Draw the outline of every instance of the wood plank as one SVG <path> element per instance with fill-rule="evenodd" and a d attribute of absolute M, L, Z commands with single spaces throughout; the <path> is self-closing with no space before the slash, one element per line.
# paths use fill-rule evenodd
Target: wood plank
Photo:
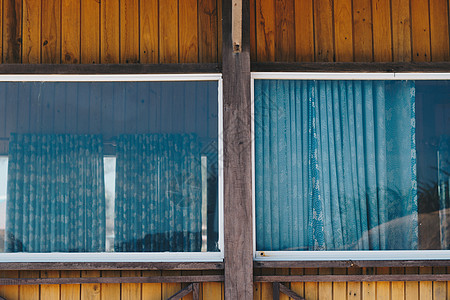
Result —
<path fill-rule="evenodd" d="M 347 283 L 345 282 L 333 282 L 333 299 L 346 299 L 347 295 Z M 347 274 L 347 270 L 344 268 L 334 268 L 333 270 L 333 274 L 336 275 L 345 275 Z"/>
<path fill-rule="evenodd" d="M 363 285 L 359 282 L 348 282 L 347 285 L 347 298 L 348 300 L 352 300 L 361 299 L 361 285 Z M 348 275 L 356 275 L 361 274 L 361 269 L 359 268 L 350 268 L 346 271 Z"/>
<path fill-rule="evenodd" d="M 7 285 L 9 286 L 4 285 L 0 285 L 0 297 L 2 297 L 9 300 L 10 299 L 19 299 L 19 286 L 15 285 Z M 18 278 L 19 276 L 19 272 L 17 271 L 0 271 L 0 278 Z"/>
<path fill-rule="evenodd" d="M 125 1 L 120 1 L 120 63 L 139 63 L 139 0 L 129 0 Z"/>
<path fill-rule="evenodd" d="M 296 54 L 295 51 L 295 34 L 294 11 L 294 0 L 277 0 L 275 8 L 275 21 L 276 25 L 275 42 L 276 46 L 275 49 L 275 61 L 295 61 Z"/>
<path fill-rule="evenodd" d="M 60 299 L 61 291 L 60 285 L 41 285 L 40 288 L 40 299 Z M 51 270 L 42 270 L 40 274 L 41 279 L 42 278 L 58 278 L 60 277 L 60 273 L 59 271 Z"/>
<path fill-rule="evenodd" d="M 34 300 L 39 300 L 39 286 L 37 285 L 24 285 L 19 287 L 19 294 L 21 299 Z M 40 271 L 20 271 L 19 274 L 20 278 L 39 278 Z"/>
<path fill-rule="evenodd" d="M 391 4 L 392 8 L 391 12 L 392 16 L 392 21 L 393 61 L 398 62 L 407 62 L 411 61 L 411 33 L 410 10 L 410 0 L 391 0 Z"/>
<path fill-rule="evenodd" d="M 61 0 L 55 0 L 53 1 L 42 1 L 42 20 L 41 39 L 42 43 L 41 54 L 41 63 L 48 64 L 57 64 L 61 62 Z M 65 17 L 69 15 L 71 14 L 66 14 Z M 72 26 L 76 26 L 74 23 Z"/>
<path fill-rule="evenodd" d="M 400 300 L 406 299 L 405 296 L 405 282 L 401 281 L 397 281 L 395 282 L 391 282 L 391 288 L 392 290 L 391 299 Z M 396 267 L 395 267 L 391 269 L 391 273 L 394 274 L 404 274 L 404 268 Z"/>
<path fill-rule="evenodd" d="M 160 1 L 159 10 L 159 33 L 160 45 L 159 49 L 160 53 L 160 63 L 177 63 L 178 61 L 178 0 L 166 0 L 164 1 Z"/>
<path fill-rule="evenodd" d="M 318 292 L 320 299 L 331 300 L 333 299 L 333 286 L 332 282 L 322 282 L 318 284 Z M 323 268 L 319 269 L 319 274 L 322 275 L 331 275 L 332 273 L 332 269 L 330 268 Z"/>
<path fill-rule="evenodd" d="M 254 282 L 253 287 L 253 300 L 261 300 L 261 283 L 259 282 Z M 254 271 L 254 275 L 261 275 L 261 269 L 255 269 Z M 292 284 L 291 285 L 292 287 Z"/>
<path fill-rule="evenodd" d="M 91 64 L 100 63 L 100 1 L 96 0 L 82 0 L 81 5 L 81 63 L 86 64 Z"/>
<path fill-rule="evenodd" d="M 301 62 L 310 62 L 314 61 L 315 54 L 314 47 L 314 23 L 313 0 L 296 0 L 295 3 L 295 21 L 296 61 Z M 258 43 L 259 46 L 259 39 L 257 39 Z"/>
<path fill-rule="evenodd" d="M 159 31 L 158 33 L 159 24 L 158 26 L 159 21 L 158 0 L 148 0 L 144 1 L 140 1 L 140 63 L 159 63 Z"/>
<path fill-rule="evenodd" d="M 291 285 L 291 289 L 295 292 L 300 296 L 304 297 L 304 283 L 302 282 L 292 282 Z M 303 275 L 304 273 L 304 269 L 300 268 L 291 268 L 290 271 L 291 275 Z M 255 272 L 259 270 L 257 269 L 256 269 Z"/>
<path fill-rule="evenodd" d="M 419 284 L 419 298 L 422 299 L 433 299 L 433 282 L 431 281 L 420 281 Z M 419 269 L 419 273 L 422 274 L 432 274 L 432 268 L 430 267 L 422 267 L 420 268 Z"/>
<path fill-rule="evenodd" d="M 390 286 L 390 282 L 386 281 L 380 281 L 376 283 L 377 297 L 379 299 L 390 299 L 390 292 L 391 288 Z M 390 273 L 390 269 L 385 267 L 377 268 L 377 270 L 376 271 L 378 275 L 387 275 Z"/>
<path fill-rule="evenodd" d="M 64 284 L 66 285 L 61 285 L 61 299 L 68 300 L 78 300 L 80 299 L 81 291 L 81 285 L 77 284 Z M 79 278 L 81 274 L 80 275 L 80 271 L 68 271 L 62 270 L 60 276 L 61 274 L 61 278 Z"/>
<path fill-rule="evenodd" d="M 21 63 L 22 37 L 22 1 L 8 0 L 3 0 L 3 63 Z"/>
<path fill-rule="evenodd" d="M 273 285 L 272 283 L 264 282 L 262 283 L 261 284 L 261 299 L 264 300 L 268 300 L 273 298 Z M 262 269 L 261 271 L 261 275 L 273 275 L 275 274 L 275 270 L 273 269 Z"/>
<path fill-rule="evenodd" d="M 337 62 L 348 62 L 353 61 L 353 35 L 352 12 L 352 0 L 334 0 L 334 25 L 335 47 L 335 56 Z"/>
<path fill-rule="evenodd" d="M 202 273 L 202 271 L 183 271 L 180 273 L 184 276 L 197 275 L 201 275 Z M 194 298 L 194 292 L 191 293 L 187 295 L 182 298 L 184 300 L 193 300 Z M 193 283 L 182 283 L 181 286 L 182 290 L 183 289 L 187 287 Z M 199 285 L 199 293 L 200 295 L 203 291 L 203 284 L 200 284 Z M 213 272 L 209 274 L 215 274 L 213 270 Z M 218 296 L 219 295 L 215 295 L 216 299 Z M 220 291 L 219 294 L 220 296 Z"/>
<path fill-rule="evenodd" d="M 198 23 L 195 21 L 198 20 L 197 9 L 197 0 L 186 0 L 182 1 L 179 1 L 179 63 L 194 63 L 198 62 Z"/>
<path fill-rule="evenodd" d="M 411 0 L 411 14 L 412 46 L 412 60 L 417 62 L 430 61 L 431 59 L 430 50 L 430 30 L 429 26 L 430 22 L 429 17 L 429 8 L 428 1 L 416 0 Z"/>
<path fill-rule="evenodd" d="M 440 282 L 436 281 L 438 282 L 433 282 L 433 299 L 436 300 L 443 300 L 447 299 L 447 282 Z M 433 273 L 436 274 L 445 274 L 446 272 L 446 267 L 436 267 L 434 268 L 433 269 Z"/>
<path fill-rule="evenodd" d="M 391 21 L 390 0 L 373 0 L 372 3 L 373 41 L 374 62 L 388 62 L 392 61 L 392 56 Z"/>
<path fill-rule="evenodd" d="M 314 300 L 319 299 L 318 283 L 316 282 L 305 282 L 305 288 L 304 286 L 305 292 L 305 298 L 309 300 L 309 299 Z M 304 274 L 307 275 L 314 275 L 318 274 L 318 269 L 314 268 L 307 268 L 304 270 Z"/>
<path fill-rule="evenodd" d="M 225 274 L 225 299 L 253 300 L 253 269 L 252 214 L 251 149 L 248 144 L 251 139 L 251 93 L 249 27 L 249 1 L 242 1 L 242 52 L 238 55 L 233 53 L 231 33 L 232 15 L 231 1 L 223 1 L 222 35 L 223 41 L 222 47 L 223 59 L 223 104 L 226 109 L 223 111 L 224 176 L 224 224 L 225 231 L 224 238 L 225 244 L 224 248 Z"/>
<path fill-rule="evenodd" d="M 222 283 L 220 282 L 214 282 L 208 283 L 206 282 L 202 284 L 202 288 L 201 290 L 203 299 L 219 299 L 221 298 L 222 290 Z M 218 274 L 218 272 L 216 271 L 210 271 L 206 270 L 201 272 L 203 275 L 207 275 Z"/>
<path fill-rule="evenodd" d="M 256 40 L 256 0 L 249 0 L 250 2 L 250 53 L 251 61 L 256 61 L 257 57 L 256 51 L 257 47 Z M 221 28 L 219 28 L 218 33 L 222 32 L 221 31 Z M 219 59 L 221 55 L 221 53 L 220 52 L 219 55 Z M 219 1 L 219 2 L 221 6 L 221 1 Z M 219 20 L 221 20 L 221 17 L 219 17 Z M 220 51 L 221 47 L 219 47 Z M 218 15 L 221 16 L 221 14 Z M 220 41 L 219 44 L 220 46 Z"/>
<path fill-rule="evenodd" d="M 372 23 L 371 0 L 353 0 L 353 26 L 354 30 L 353 34 L 354 60 L 357 62 L 369 62 L 373 61 L 373 51 L 372 47 L 373 43 L 372 34 Z"/>
<path fill-rule="evenodd" d="M 122 283 L 121 286 L 121 300 L 137 300 L 141 299 L 141 290 L 142 284 L 140 283 Z M 141 271 L 121 271 L 121 276 L 124 277 L 141 277 Z"/>
<path fill-rule="evenodd" d="M 262 62 L 271 61 L 275 61 L 275 0 L 256 0 L 256 37 L 257 45 L 256 53 L 257 61 Z"/>
<path fill-rule="evenodd" d="M 276 269 L 275 272 L 276 275 L 289 275 L 290 270 L 286 268 L 282 268 L 284 269 Z M 282 293 L 279 293 L 279 299 L 282 300 L 289 300 L 289 296 L 286 295 Z M 287 286 L 289 286 L 289 283 L 287 283 Z"/>
<path fill-rule="evenodd" d="M 314 3 L 314 20 L 315 44 L 315 57 L 316 61 L 321 62 L 330 62 L 335 61 L 334 43 L 333 20 L 333 13 L 332 2 L 328 0 L 315 0 Z"/>
<path fill-rule="evenodd" d="M 101 63 L 107 64 L 116 63 L 120 63 L 120 42 L 119 38 L 120 34 L 120 6 L 119 4 L 120 0 L 108 0 L 101 3 L 101 46 L 100 44 L 101 52 Z M 151 1 L 141 1 L 147 3 Z"/>
<path fill-rule="evenodd" d="M 96 283 L 94 284 L 82 284 L 81 287 L 81 299 L 85 299 L 100 300 L 101 298 L 101 285 Z M 81 277 L 100 277 L 100 271 L 82 271 L 81 273 Z"/>
<path fill-rule="evenodd" d="M 181 290 L 181 284 L 179 283 L 162 283 L 162 299 L 166 299 L 170 297 L 176 293 Z M 162 271 L 162 276 L 174 276 L 181 275 L 181 271 Z"/>
<path fill-rule="evenodd" d="M 121 292 L 120 293 L 120 288 L 121 288 L 119 283 L 102 283 L 101 286 L 101 300 L 120 300 Z M 120 277 L 120 271 L 101 271 L 101 276 L 104 277 Z"/>
<path fill-rule="evenodd" d="M 23 36 L 22 59 L 22 63 L 28 63 L 35 64 L 40 63 L 41 55 L 41 0 L 23 0 Z"/>
<path fill-rule="evenodd" d="M 217 39 L 218 41 L 217 47 L 218 57 L 217 61 L 218 63 L 222 63 L 222 5 L 223 1 L 217 1 L 218 27 Z M 250 0 L 252 1 L 254 0 Z"/>
<path fill-rule="evenodd" d="M 62 0 L 62 14 L 64 17 L 61 21 L 61 33 L 62 45 L 61 43 L 62 51 L 61 58 L 63 63 L 75 64 L 80 63 L 80 43 L 81 39 L 80 26 L 80 1 Z"/>
<path fill-rule="evenodd" d="M 449 46 L 449 30 L 448 23 L 449 25 L 448 8 L 448 1 L 444 0 L 429 0 L 430 8 L 430 23 L 431 45 L 431 61 L 447 61 L 450 59 Z"/>
<path fill-rule="evenodd" d="M 218 61 L 218 46 L 217 11 L 217 4 L 216 0 L 199 0 L 198 9 L 198 17 L 199 39 L 199 62 L 203 63 L 216 62 Z M 230 31 L 231 34 L 231 28 Z"/>

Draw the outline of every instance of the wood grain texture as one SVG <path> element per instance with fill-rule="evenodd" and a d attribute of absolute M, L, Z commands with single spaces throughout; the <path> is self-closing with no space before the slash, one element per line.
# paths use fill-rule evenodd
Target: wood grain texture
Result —
<path fill-rule="evenodd" d="M 309 62 L 314 61 L 315 53 L 314 47 L 315 43 L 314 38 L 314 21 L 313 0 L 296 0 L 295 3 L 295 23 L 296 57 L 296 61 L 301 62 Z"/>
<path fill-rule="evenodd" d="M 392 61 L 392 40 L 391 19 L 390 0 L 372 0 L 372 11 L 373 33 L 373 44 L 374 62 L 387 62 Z"/>
<path fill-rule="evenodd" d="M 318 288 L 319 298 L 322 300 L 322 299 L 327 300 L 332 300 L 333 298 L 333 283 L 331 282 L 322 282 L 318 284 Z M 330 268 L 323 268 L 319 269 L 319 274 L 322 275 L 328 275 L 332 274 L 332 269 Z"/>
<path fill-rule="evenodd" d="M 178 26 L 177 22 L 172 21 L 174 20 L 178 20 L 178 0 L 165 0 L 159 2 L 159 25 L 160 47 L 159 49 L 160 53 L 160 63 L 178 63 Z"/>
<path fill-rule="evenodd" d="M 250 2 L 250 48 L 251 54 L 250 52 L 251 61 L 257 61 L 256 46 L 256 0 L 249 0 Z M 219 29 L 219 34 L 221 30 L 222 29 Z M 221 15 L 221 14 L 222 13 L 218 14 Z"/>
<path fill-rule="evenodd" d="M 412 60 L 418 62 L 431 61 L 430 36 L 430 31 L 429 8 L 428 1 L 416 0 L 411 0 L 411 19 L 412 41 Z"/>
<path fill-rule="evenodd" d="M 197 22 L 191 22 L 198 19 L 197 10 L 197 0 L 186 0 L 182 1 L 179 1 L 179 63 L 198 63 L 198 31 Z"/>
<path fill-rule="evenodd" d="M 65 16 L 61 21 L 61 39 L 62 41 L 61 46 L 62 56 L 61 54 L 62 63 L 71 63 L 75 64 L 80 63 L 81 59 L 80 46 L 81 35 L 80 28 L 80 1 L 62 0 L 62 15 Z"/>
<path fill-rule="evenodd" d="M 419 283 L 417 282 L 405 282 L 405 298 L 408 299 L 415 300 L 419 299 Z M 408 267 L 406 268 L 405 269 L 405 274 L 418 274 L 418 272 L 419 272 L 417 267 Z"/>
<path fill-rule="evenodd" d="M 139 47 L 139 0 L 126 0 L 124 1 L 120 1 L 120 63 L 139 63 L 139 53 L 140 55 Z"/>
<path fill-rule="evenodd" d="M 218 51 L 218 40 L 217 33 L 218 29 L 217 20 L 217 0 L 198 0 L 198 18 L 199 40 L 199 62 L 203 63 L 207 63 L 217 61 Z"/>
<path fill-rule="evenodd" d="M 162 290 L 161 296 L 162 294 L 162 299 L 167 299 L 182 289 L 181 284 L 179 283 L 162 283 Z M 181 271 L 162 271 L 162 275 L 165 276 L 176 276 L 181 275 Z"/>
<path fill-rule="evenodd" d="M 140 283 L 122 283 L 121 286 L 121 300 L 131 300 L 140 299 L 141 297 L 141 290 L 142 284 Z M 121 271 L 121 276 L 124 277 L 141 277 L 141 271 Z"/>
<path fill-rule="evenodd" d="M 333 20 L 333 13 L 332 2 L 329 0 L 315 0 L 314 3 L 314 7 L 315 51 L 315 57 L 316 61 L 323 62 L 331 62 L 335 61 L 334 52 L 334 43 Z"/>
<path fill-rule="evenodd" d="M 121 293 L 120 292 L 120 284 L 118 283 L 105 283 L 101 284 L 101 300 L 120 300 Z M 101 271 L 101 276 L 104 277 L 120 277 L 120 271 Z"/>
<path fill-rule="evenodd" d="M 348 300 L 352 300 L 361 299 L 361 294 L 362 287 L 361 289 L 362 284 L 359 282 L 348 282 L 347 285 L 347 298 Z M 350 268 L 346 271 L 348 275 L 357 275 L 362 273 L 362 270 L 358 268 Z"/>
<path fill-rule="evenodd" d="M 38 300 L 40 299 L 39 286 L 35 285 L 25 285 L 19 287 L 19 294 L 21 299 L 34 300 Z M 40 272 L 38 271 L 20 271 L 19 274 L 20 278 L 34 278 L 39 277 Z"/>
<path fill-rule="evenodd" d="M 420 281 L 419 284 L 419 298 L 422 299 L 433 299 L 433 282 L 431 281 Z M 419 268 L 419 273 L 422 274 L 431 274 L 432 272 L 432 268 L 430 267 L 423 267 Z"/>
<path fill-rule="evenodd" d="M 61 294 L 61 286 L 59 285 L 41 285 L 40 288 L 40 299 L 59 299 Z M 45 270 L 40 272 L 40 277 L 43 278 L 58 278 L 60 277 L 60 273 L 59 271 L 49 270 Z"/>
<path fill-rule="evenodd" d="M 275 0 L 256 0 L 256 32 L 257 48 L 256 50 L 257 60 L 262 62 L 267 61 L 275 61 Z"/>
<path fill-rule="evenodd" d="M 275 61 L 295 61 L 296 56 L 295 49 L 295 33 L 294 10 L 294 0 L 277 0 L 275 8 L 276 13 L 275 16 L 276 31 L 275 36 L 275 42 L 277 46 L 275 49 Z"/>
<path fill-rule="evenodd" d="M 373 46 L 372 31 L 371 0 L 353 0 L 353 26 L 354 58 L 355 62 L 369 62 L 373 61 Z"/>
<path fill-rule="evenodd" d="M 397 281 L 399 282 L 392 282 L 391 285 L 392 292 L 391 297 L 394 300 L 402 300 L 406 299 L 405 296 L 405 282 L 401 281 Z M 391 274 L 404 274 L 405 271 L 404 268 L 398 267 L 394 267 L 392 268 L 391 269 Z"/>
<path fill-rule="evenodd" d="M 433 282 L 433 300 L 442 300 L 447 299 L 447 282 Z M 445 274 L 446 272 L 446 267 L 436 267 L 434 268 L 433 269 L 433 273 L 436 274 Z"/>
<path fill-rule="evenodd" d="M 81 287 L 81 299 L 92 300 L 100 300 L 101 298 L 101 285 L 96 283 L 92 284 L 82 284 Z M 82 271 L 81 274 L 82 277 L 100 277 L 100 271 Z"/>
<path fill-rule="evenodd" d="M 293 282 L 292 281 L 291 286 L 292 291 L 296 292 L 299 296 L 304 297 L 304 283 L 302 282 Z M 300 268 L 291 268 L 290 271 L 291 275 L 303 275 L 304 273 L 304 269 Z M 255 271 L 256 272 L 258 269 L 255 270 Z"/>
<path fill-rule="evenodd" d="M 41 56 L 42 54 L 41 62 L 47 64 L 51 63 L 53 64 L 57 64 L 61 62 L 61 0 L 55 0 L 53 1 L 42 1 L 42 14 L 41 43 L 42 41 Z M 74 11 L 75 15 L 76 17 L 76 11 Z M 76 26 L 74 23 L 72 26 Z M 78 40 L 79 43 L 79 37 Z"/>
<path fill-rule="evenodd" d="M 335 56 L 337 62 L 348 62 L 353 61 L 353 43 L 352 4 L 352 0 L 334 0 L 334 24 L 335 46 Z"/>
<path fill-rule="evenodd" d="M 316 282 L 305 282 L 305 287 L 304 285 L 305 292 L 304 294 L 306 299 L 317 300 L 319 299 L 319 296 L 318 291 L 319 293 L 318 287 L 318 283 Z M 318 269 L 314 268 L 307 268 L 304 270 L 304 274 L 307 275 L 317 275 L 318 273 Z"/>
<path fill-rule="evenodd" d="M 140 63 L 159 63 L 159 23 L 159 13 L 158 9 L 159 1 L 157 0 L 149 0 L 145 1 L 140 1 Z"/>
<path fill-rule="evenodd" d="M 23 34 L 22 63 L 26 64 L 27 63 L 35 64 L 40 63 L 41 53 L 41 0 L 23 0 Z"/>
<path fill-rule="evenodd" d="M 379 299 L 390 299 L 391 295 L 390 296 L 391 289 L 390 282 L 384 281 L 380 281 L 376 283 L 377 297 Z M 376 271 L 378 275 L 386 275 L 390 274 L 390 268 L 382 267 L 381 268 L 377 268 Z"/>
<path fill-rule="evenodd" d="M 100 0 L 81 0 L 81 63 L 86 64 L 91 64 L 100 63 Z"/>
<path fill-rule="evenodd" d="M 221 299 L 222 289 L 222 287 L 223 283 L 219 282 L 212 282 L 208 283 L 206 282 L 202 284 L 201 291 L 201 299 Z M 204 275 L 211 275 L 218 274 L 217 271 L 212 270 L 210 271 L 206 270 L 201 272 Z M 188 300 L 190 299 L 185 299 Z"/>
<path fill-rule="evenodd" d="M 344 282 L 333 282 L 333 298 L 336 299 L 346 299 L 347 293 L 347 284 Z M 333 274 L 336 275 L 345 275 L 347 274 L 347 270 L 344 268 L 334 268 L 333 270 Z"/>
<path fill-rule="evenodd" d="M 450 59 L 449 46 L 449 27 L 444 25 L 449 23 L 448 8 L 448 1 L 444 0 L 429 0 L 430 8 L 430 27 L 431 49 L 431 60 L 436 62 L 443 61 L 447 61 Z"/>
<path fill-rule="evenodd" d="M 76 300 L 80 299 L 81 291 L 81 285 L 77 284 L 67 284 L 65 285 L 61 285 L 61 298 L 65 300 Z M 62 278 L 79 278 L 81 275 L 80 271 L 61 271 L 60 274 Z"/>
<path fill-rule="evenodd" d="M 0 297 L 2 297 L 6 299 L 18 299 L 19 297 L 19 286 L 15 285 L 1 286 L 0 284 Z M 15 278 L 19 277 L 19 271 L 0 271 L 0 278 Z"/>
<path fill-rule="evenodd" d="M 392 41 L 393 61 L 398 62 L 407 62 L 411 61 L 411 30 L 410 7 L 410 0 L 391 0 L 391 4 L 392 10 L 391 9 L 392 19 Z"/>
<path fill-rule="evenodd" d="M 120 9 L 119 0 L 110 0 L 106 1 L 103 1 L 101 5 L 101 27 L 100 31 L 101 41 L 101 63 L 109 64 L 114 63 L 119 63 L 120 59 L 120 42 L 119 38 L 120 26 Z M 142 1 L 147 3 L 151 1 Z"/>
<path fill-rule="evenodd" d="M 3 61 L 6 63 L 21 63 L 22 39 L 22 1 L 10 0 L 3 0 Z"/>

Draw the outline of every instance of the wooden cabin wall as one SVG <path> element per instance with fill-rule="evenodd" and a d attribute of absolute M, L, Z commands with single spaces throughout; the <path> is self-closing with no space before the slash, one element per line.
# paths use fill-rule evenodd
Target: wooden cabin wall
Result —
<path fill-rule="evenodd" d="M 251 59 L 256 62 L 441 62 L 450 60 L 449 41 L 449 5 L 447 0 L 275 0 L 250 0 L 251 4 Z"/>
<path fill-rule="evenodd" d="M 84 0 L 80 1 L 66 0 L 0 0 L 0 10 L 4 21 L 0 22 L 1 58 L 2 63 L 45 64 L 72 64 L 149 63 L 215 63 L 221 61 L 221 1 L 215 0 Z"/>

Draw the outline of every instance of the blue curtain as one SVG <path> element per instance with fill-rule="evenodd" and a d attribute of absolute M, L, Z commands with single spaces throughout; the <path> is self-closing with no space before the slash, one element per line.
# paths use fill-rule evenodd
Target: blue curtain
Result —
<path fill-rule="evenodd" d="M 255 178 L 257 250 L 366 250 L 417 249 L 418 239 L 415 135 L 415 94 L 414 83 L 410 81 L 333 81 L 255 80 Z"/>
<path fill-rule="evenodd" d="M 115 232 L 115 251 L 129 251 L 133 252 L 148 251 L 158 251 L 185 252 L 200 251 L 202 242 L 201 237 L 201 158 L 198 140 L 197 136 L 185 134 L 181 135 L 169 134 L 143 134 L 139 135 L 123 135 L 118 138 L 116 169 Z"/>
<path fill-rule="evenodd" d="M 446 250 L 450 249 L 450 179 L 450 136 L 441 136 L 439 141 L 438 156 L 438 184 L 439 204 L 440 208 L 439 212 L 440 222 L 440 233 L 441 249 Z"/>
<path fill-rule="evenodd" d="M 99 252 L 105 250 L 105 207 L 102 140 L 100 136 L 88 135 L 74 135 L 16 134 L 12 133 L 10 138 L 9 149 L 7 196 L 6 241 L 5 246 L 7 252 Z"/>

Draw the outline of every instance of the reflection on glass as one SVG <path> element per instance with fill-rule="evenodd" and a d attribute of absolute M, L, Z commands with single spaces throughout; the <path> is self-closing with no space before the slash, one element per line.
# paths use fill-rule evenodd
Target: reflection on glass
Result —
<path fill-rule="evenodd" d="M 444 161 L 447 155 L 445 142 L 450 130 L 448 118 L 450 87 L 448 81 L 345 81 L 255 80 L 255 179 L 257 250 L 396 250 L 447 249 L 449 237 L 447 233 L 448 183 L 450 169 Z"/>
<path fill-rule="evenodd" d="M 0 125 L 0 217 L 1 252 L 159 252 L 163 251 L 180 252 L 218 251 L 217 172 L 218 163 L 217 146 L 218 132 L 217 81 L 205 82 L 131 82 L 74 83 L 28 82 L 22 83 L 6 82 L 0 83 L 0 117 L 6 121 Z"/>

